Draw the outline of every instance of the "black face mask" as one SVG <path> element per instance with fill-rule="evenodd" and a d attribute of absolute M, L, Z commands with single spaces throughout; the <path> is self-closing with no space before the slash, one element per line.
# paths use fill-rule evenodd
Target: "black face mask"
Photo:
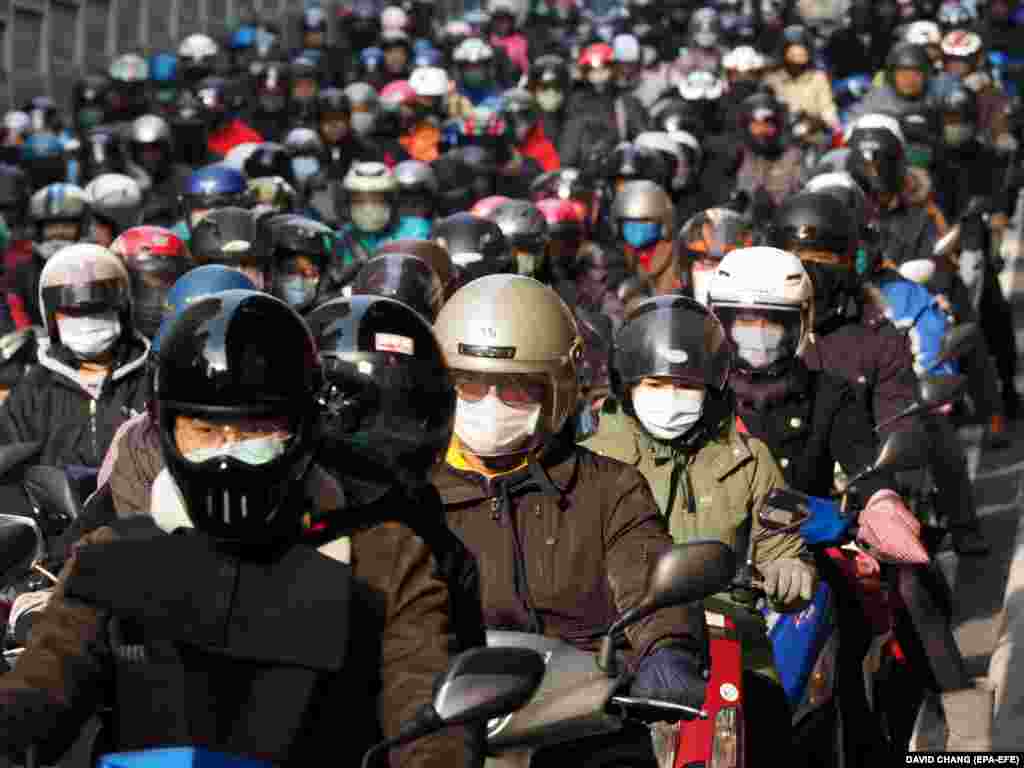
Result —
<path fill-rule="evenodd" d="M 804 261 L 803 264 L 812 281 L 815 290 L 814 303 L 814 329 L 822 333 L 831 330 L 845 316 L 846 308 L 851 293 L 852 275 L 847 267 Z"/>

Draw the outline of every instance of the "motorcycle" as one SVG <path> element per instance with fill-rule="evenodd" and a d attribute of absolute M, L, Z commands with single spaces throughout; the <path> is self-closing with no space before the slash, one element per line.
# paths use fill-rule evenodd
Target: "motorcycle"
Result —
<path fill-rule="evenodd" d="M 489 631 L 487 641 L 490 647 L 532 648 L 543 655 L 547 669 L 539 689 L 525 706 L 488 724 L 487 737 L 488 751 L 487 768 L 527 768 L 538 755 L 545 764 L 552 761 L 551 749 L 563 744 L 570 748 L 572 761 L 592 767 L 645 763 L 650 761 L 650 745 L 641 740 L 616 738 L 628 729 L 653 740 L 657 754 L 666 729 L 674 735 L 676 726 L 661 727 L 663 721 L 707 719 L 707 711 L 673 702 L 629 696 L 626 692 L 630 676 L 624 672 L 621 658 L 615 652 L 616 637 L 627 627 L 668 606 L 696 602 L 727 587 L 735 572 L 735 557 L 730 547 L 716 541 L 698 541 L 677 545 L 658 558 L 650 572 L 646 593 L 638 605 L 627 611 L 606 631 L 598 655 L 580 650 L 557 639 L 521 632 Z"/>

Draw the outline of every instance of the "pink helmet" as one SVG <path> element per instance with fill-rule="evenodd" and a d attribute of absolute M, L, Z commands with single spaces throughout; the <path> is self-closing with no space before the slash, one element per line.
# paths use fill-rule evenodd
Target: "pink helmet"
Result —
<path fill-rule="evenodd" d="M 498 207 L 511 199 L 505 196 L 497 195 L 493 195 L 478 200 L 469 211 L 473 215 L 483 218 L 489 218 L 490 214 Z"/>
<path fill-rule="evenodd" d="M 407 80 L 398 80 L 387 84 L 379 93 L 379 98 L 384 106 L 393 107 L 410 103 L 416 99 L 416 94 L 412 87 Z"/>

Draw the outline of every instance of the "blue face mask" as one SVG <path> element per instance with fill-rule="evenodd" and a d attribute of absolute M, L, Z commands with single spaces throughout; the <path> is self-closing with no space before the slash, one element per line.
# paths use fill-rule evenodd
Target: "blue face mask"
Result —
<path fill-rule="evenodd" d="M 432 223 L 430 219 L 412 216 L 403 216 L 400 219 L 395 239 L 413 238 L 416 239 L 431 239 Z"/>
<path fill-rule="evenodd" d="M 297 180 L 301 182 L 318 173 L 320 169 L 320 164 L 317 158 L 307 156 L 303 157 L 299 156 L 292 159 L 292 170 Z"/>
<path fill-rule="evenodd" d="M 660 240 L 662 227 L 659 222 L 634 220 L 622 222 L 622 236 L 627 243 L 635 248 L 644 248 Z"/>

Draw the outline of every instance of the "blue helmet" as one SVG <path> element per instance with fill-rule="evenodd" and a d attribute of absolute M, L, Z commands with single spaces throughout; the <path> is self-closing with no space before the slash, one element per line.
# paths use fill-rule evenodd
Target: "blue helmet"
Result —
<path fill-rule="evenodd" d="M 153 341 L 151 348 L 155 355 L 159 352 L 161 341 L 170 325 L 188 306 L 199 299 L 222 291 L 238 289 L 255 290 L 255 285 L 246 275 L 236 269 L 218 264 L 206 264 L 192 269 L 180 277 L 171 288 L 166 297 L 167 312 Z"/>
<path fill-rule="evenodd" d="M 34 133 L 27 138 L 22 146 L 22 156 L 25 161 L 31 161 L 62 156 L 64 149 L 64 145 L 53 133 Z"/>
<path fill-rule="evenodd" d="M 443 65 L 443 55 L 438 49 L 431 47 L 426 47 L 414 53 L 413 62 L 414 67 L 438 67 Z"/>
<path fill-rule="evenodd" d="M 199 169 L 192 173 L 186 184 L 182 200 L 185 209 L 186 223 L 191 233 L 192 227 L 192 211 L 208 209 L 231 206 L 238 207 L 248 207 L 249 202 L 248 185 L 246 178 L 240 171 L 223 164 L 213 164 Z"/>
<path fill-rule="evenodd" d="M 369 71 L 373 71 L 380 67 L 383 61 L 383 50 L 378 47 L 374 46 L 365 48 L 360 52 L 360 61 L 364 68 Z"/>
<path fill-rule="evenodd" d="M 176 55 L 168 52 L 164 52 L 153 55 L 150 59 L 149 66 L 149 71 L 151 80 L 158 83 L 167 83 L 176 81 L 177 77 L 178 60 Z"/>
<path fill-rule="evenodd" d="M 257 31 L 254 26 L 244 25 L 235 30 L 230 37 L 229 45 L 232 50 L 242 50 L 254 47 L 256 43 Z"/>
<path fill-rule="evenodd" d="M 412 49 L 415 54 L 418 54 L 425 51 L 434 49 L 434 45 L 429 39 L 423 38 L 416 38 L 413 43 Z"/>

